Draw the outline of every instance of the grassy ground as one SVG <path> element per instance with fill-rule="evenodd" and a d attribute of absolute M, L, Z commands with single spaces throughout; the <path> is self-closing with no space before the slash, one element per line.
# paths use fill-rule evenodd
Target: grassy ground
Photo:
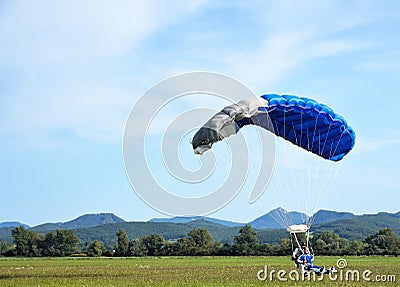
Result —
<path fill-rule="evenodd" d="M 400 286 L 400 258 L 390 257 L 346 257 L 347 267 L 339 270 L 331 280 L 327 274 L 321 282 L 318 278 L 307 280 L 309 279 L 295 281 L 290 279 L 289 272 L 294 269 L 292 261 L 286 257 L 179 257 L 157 258 L 151 258 L 8 258 L 0 258 L 0 286 L 86 286 L 211 286 Z M 316 257 L 315 265 L 335 266 L 339 257 Z M 355 270 L 361 275 L 359 281 L 349 275 L 346 281 L 346 272 Z M 368 269 L 373 272 L 366 277 L 371 281 L 366 281 L 362 277 L 363 271 Z M 281 273 L 281 278 L 288 280 L 280 281 L 277 274 L 279 270 L 285 270 L 286 274 Z M 291 271 L 291 277 L 296 278 L 296 271 Z M 266 279 L 261 281 L 256 277 L 258 272 L 261 279 Z"/>

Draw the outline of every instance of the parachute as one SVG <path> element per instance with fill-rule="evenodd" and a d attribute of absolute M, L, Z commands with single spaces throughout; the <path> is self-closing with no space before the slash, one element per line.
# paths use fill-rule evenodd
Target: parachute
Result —
<path fill-rule="evenodd" d="M 247 99 L 236 104 L 231 105 L 225 108 L 209 120 L 195 135 L 192 140 L 192 145 L 195 152 L 200 154 L 211 147 L 213 143 L 221 140 L 226 137 L 236 133 L 243 127 L 247 125 L 257 125 L 270 131 L 277 135 L 306 150 L 326 159 L 334 161 L 339 161 L 354 147 L 355 141 L 355 133 L 343 117 L 337 114 L 330 108 L 311 99 L 288 95 L 281 96 L 274 94 L 267 94 L 258 99 L 256 98 Z"/>
<path fill-rule="evenodd" d="M 192 139 L 192 146 L 195 154 L 201 154 L 211 148 L 213 144 L 225 138 L 238 133 L 244 126 L 258 126 L 276 135 L 276 140 L 282 139 L 278 146 L 285 146 L 285 150 L 275 156 L 276 160 L 274 174 L 278 183 L 274 190 L 273 194 L 282 197 L 282 206 L 289 205 L 287 201 L 299 201 L 303 207 L 299 211 L 305 214 L 303 222 L 291 222 L 290 213 L 280 207 L 276 209 L 275 220 L 295 238 L 298 244 L 296 233 L 305 233 L 308 247 L 310 227 L 314 219 L 309 208 L 310 202 L 315 202 L 317 207 L 321 203 L 338 171 L 338 164 L 353 148 L 355 144 L 355 132 L 347 123 L 345 118 L 334 112 L 331 108 L 312 99 L 290 95 L 267 94 L 260 97 L 249 98 L 228 106 L 208 120 L 197 132 Z M 335 169 L 322 172 L 318 169 L 326 163 L 334 166 Z M 295 151 L 301 150 L 299 158 L 295 160 L 291 150 L 292 146 Z M 283 171 L 279 172 L 279 161 L 283 162 L 282 166 Z M 289 186 L 288 182 L 293 178 L 294 185 Z M 319 186 L 314 184 L 320 182 Z"/>

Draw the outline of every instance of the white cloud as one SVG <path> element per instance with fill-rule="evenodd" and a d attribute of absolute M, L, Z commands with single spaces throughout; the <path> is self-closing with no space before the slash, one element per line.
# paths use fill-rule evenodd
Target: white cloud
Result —
<path fill-rule="evenodd" d="M 391 132 L 392 136 L 393 137 L 384 137 L 377 140 L 373 140 L 361 137 L 357 137 L 357 145 L 355 149 L 354 150 L 355 153 L 369 153 L 379 151 L 384 151 L 388 148 L 390 147 L 399 146 L 400 144 L 400 131 L 396 133 Z"/>
<path fill-rule="evenodd" d="M 261 8 L 254 21 L 265 27 L 264 39 L 261 44 L 244 53 L 230 53 L 224 59 L 225 63 L 235 76 L 246 81 L 254 87 L 261 83 L 265 87 L 271 86 L 275 82 L 291 75 L 291 71 L 302 66 L 308 61 L 324 57 L 331 57 L 341 53 L 349 53 L 362 50 L 375 44 L 356 38 L 343 36 L 348 32 L 372 21 L 376 18 L 371 12 L 368 5 L 361 7 L 355 4 L 348 4 L 344 6 L 335 2 L 326 1 L 322 2 L 308 1 L 295 2 L 291 1 L 280 1 L 268 6 L 265 10 Z M 351 8 L 359 8 L 355 14 Z M 371 14 L 371 18 L 365 16 Z"/>
<path fill-rule="evenodd" d="M 356 51 L 365 48 L 365 44 L 342 40 L 321 40 L 305 32 L 294 32 L 281 35 L 269 36 L 264 42 L 261 47 L 246 54 L 234 54 L 226 58 L 234 75 L 254 87 L 261 84 L 265 87 L 271 86 L 275 82 L 289 76 L 294 70 L 302 65 L 306 62 L 317 58 L 333 56 L 339 53 L 343 53 Z"/>
<path fill-rule="evenodd" d="M 399 70 L 400 68 L 400 53 L 397 48 L 398 47 L 392 47 L 395 49 L 383 52 L 379 52 L 375 54 L 370 57 L 364 62 L 360 64 L 360 68 L 363 70 L 365 69 L 371 71 L 392 71 Z M 400 38 L 400 34 L 399 32 L 399 36 Z"/>
<path fill-rule="evenodd" d="M 139 64 L 128 74 L 119 75 L 121 56 L 138 48 L 144 39 L 162 27 L 199 8 L 204 1 L 173 2 L 155 1 L 120 1 L 116 2 L 102 1 L 11 1 L 3 4 L 0 20 L 0 41 L 7 45 L 0 45 L 0 82 L 4 83 L 4 93 L 0 96 L 2 101 L 1 109 L 0 134 L 10 143 L 14 144 L 18 142 L 27 145 L 47 146 L 49 142 L 58 140 L 53 134 L 68 134 L 78 138 L 116 142 L 120 143 L 125 120 L 136 98 L 142 93 L 141 78 Z M 129 84 L 125 83 L 129 76 Z"/>
<path fill-rule="evenodd" d="M 59 141 L 56 135 L 52 140 L 48 136 L 56 134 L 60 137 L 65 137 L 64 133 L 76 138 L 82 138 L 110 142 L 121 141 L 122 129 L 132 101 L 131 91 L 111 86 L 105 83 L 89 84 L 70 87 L 64 83 L 42 90 L 38 87 L 29 86 L 14 98 L 7 102 L 5 114 L 3 114 L 4 121 L 0 124 L 1 134 L 10 136 L 23 142 L 28 145 L 43 145 L 47 146 L 49 141 Z"/>
<path fill-rule="evenodd" d="M 40 66 L 71 61 L 76 62 L 123 54 L 134 48 L 144 38 L 158 28 L 195 9 L 199 6 L 198 1 L 193 1 L 183 5 L 177 2 L 149 1 L 120 1 L 116 2 L 102 1 L 42 1 L 38 2 L 26 1 L 11 1 L 7 3 L 1 16 L 0 37 L 3 43 L 8 43 L 0 48 L 0 60 L 12 66 L 16 64 L 29 66 L 33 64 Z"/>

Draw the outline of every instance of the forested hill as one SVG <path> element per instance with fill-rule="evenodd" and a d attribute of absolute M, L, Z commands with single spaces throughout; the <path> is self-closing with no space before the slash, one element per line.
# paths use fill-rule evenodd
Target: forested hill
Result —
<path fill-rule="evenodd" d="M 381 212 L 383 213 L 357 216 L 350 219 L 345 219 L 315 224 L 313 226 L 313 231 L 316 233 L 321 233 L 325 231 L 332 231 L 338 234 L 342 237 L 349 239 L 353 239 L 362 240 L 367 236 L 377 232 L 377 230 L 384 228 L 390 228 L 394 230 L 396 234 L 400 236 L 400 219 L 399 212 L 394 214 Z"/>
<path fill-rule="evenodd" d="M 215 223 L 220 224 L 231 227 L 240 226 L 242 226 L 246 224 L 237 222 L 223 220 L 210 217 L 197 216 L 193 216 L 189 217 L 177 216 L 179 217 L 165 218 L 154 218 L 149 221 L 150 222 L 161 222 L 182 223 L 187 223 L 193 221 L 199 220 L 203 220 Z"/>
<path fill-rule="evenodd" d="M 280 207 L 279 207 L 259 217 L 248 223 L 255 229 L 281 229 L 282 227 L 276 220 L 283 217 L 288 219 L 289 224 L 302 224 L 308 216 L 306 214 L 294 211 L 288 211 Z M 343 219 L 348 219 L 358 217 L 350 212 L 340 212 L 325 210 L 320 210 L 310 217 L 314 223 L 330 222 Z M 217 223 L 228 226 L 232 227 L 237 226 L 242 226 L 246 223 L 241 223 L 229 221 L 207 217 L 174 217 L 172 218 L 156 218 L 149 220 L 152 222 L 163 222 L 182 223 L 186 223 L 194 220 L 203 219 L 207 221 Z"/>
<path fill-rule="evenodd" d="M 8 222 L 4 222 L 0 223 L 0 228 L 7 227 L 13 227 L 22 226 L 26 228 L 29 228 L 30 226 L 26 224 L 16 221 L 6 221 Z"/>
<path fill-rule="evenodd" d="M 190 220 L 184 223 L 162 222 L 126 222 L 122 219 L 112 214 L 99 214 L 95 215 L 85 215 L 71 221 L 64 223 L 52 223 L 36 226 L 29 229 L 31 230 L 43 233 L 60 229 L 73 229 L 81 241 L 88 242 L 98 239 L 108 245 L 115 244 L 116 238 L 116 232 L 120 229 L 125 229 L 130 239 L 146 236 L 155 233 L 161 235 L 168 240 L 173 240 L 184 237 L 194 228 L 206 228 L 211 234 L 214 240 L 224 243 L 232 243 L 234 238 L 238 233 L 240 226 L 229 226 L 209 221 L 205 219 Z M 325 222 L 317 223 L 312 226 L 312 231 L 314 235 L 326 231 L 332 231 L 336 233 L 340 236 L 352 240 L 362 240 L 369 235 L 373 234 L 384 228 L 391 228 L 400 236 L 400 213 L 382 213 L 367 215 L 348 215 L 338 214 L 339 218 L 344 216 L 347 219 L 332 220 L 332 216 L 336 214 L 334 211 L 328 214 L 324 211 L 324 215 L 331 221 Z M 287 231 L 281 228 L 269 229 L 257 228 L 258 236 L 262 243 L 276 243 L 288 236 Z M 0 240 L 12 241 L 11 231 L 13 227 L 4 227 L 0 229 Z"/>
<path fill-rule="evenodd" d="M 312 216 L 312 220 L 313 224 L 329 222 L 331 222 L 344 219 L 352 219 L 358 217 L 352 213 L 348 212 L 338 212 L 326 210 L 320 210 Z"/>
<path fill-rule="evenodd" d="M 224 243 L 227 242 L 233 242 L 233 236 L 238 234 L 240 227 L 230 227 L 200 219 L 184 223 L 158 222 L 128 222 L 112 224 L 107 224 L 99 226 L 81 229 L 77 229 L 76 232 L 77 236 L 84 242 L 89 242 L 96 239 L 102 241 L 106 244 L 115 243 L 116 239 L 116 234 L 119 229 L 124 229 L 127 233 L 130 239 L 138 238 L 152 234 L 160 234 L 164 239 L 173 241 L 180 238 L 186 237 L 190 230 L 197 228 L 206 228 L 212 236 L 214 240 Z"/>
<path fill-rule="evenodd" d="M 77 229 L 90 227 L 97 226 L 104 224 L 125 222 L 126 221 L 111 213 L 101 213 L 99 214 L 88 214 L 80 216 L 73 220 L 66 222 L 62 223 L 47 223 L 35 226 L 30 229 L 37 232 L 45 232 L 60 229 Z"/>

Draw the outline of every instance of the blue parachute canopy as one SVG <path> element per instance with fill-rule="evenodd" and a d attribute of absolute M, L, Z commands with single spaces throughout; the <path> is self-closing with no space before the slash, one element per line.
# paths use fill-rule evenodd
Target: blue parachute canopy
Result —
<path fill-rule="evenodd" d="M 251 124 L 259 125 L 271 131 L 277 135 L 306 150 L 332 161 L 339 161 L 354 147 L 355 141 L 355 133 L 343 117 L 337 114 L 329 107 L 314 100 L 290 95 L 286 95 L 266 94 L 261 97 L 269 102 L 267 106 L 259 107 L 259 113 L 251 118 L 245 118 L 236 122 L 240 126 Z M 263 112 L 269 116 L 269 125 L 272 124 L 272 128 L 265 125 L 266 121 L 261 118 L 266 116 Z"/>
<path fill-rule="evenodd" d="M 260 98 L 244 100 L 236 104 L 231 105 L 225 108 L 208 121 L 195 135 L 192 141 L 193 148 L 197 153 L 201 153 L 211 147 L 213 143 L 223 139 L 225 137 L 238 132 L 243 126 L 250 125 L 257 125 L 264 128 L 302 148 L 326 159 L 334 161 L 339 161 L 354 147 L 355 141 L 355 133 L 343 117 L 337 114 L 329 107 L 314 100 L 290 95 L 265 94 Z"/>

